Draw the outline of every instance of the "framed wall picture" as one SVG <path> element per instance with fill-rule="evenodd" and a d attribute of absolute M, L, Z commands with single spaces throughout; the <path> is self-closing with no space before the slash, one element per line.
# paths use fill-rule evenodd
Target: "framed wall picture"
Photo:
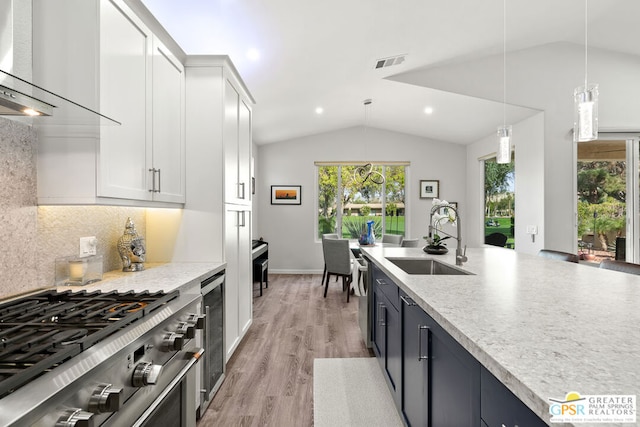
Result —
<path fill-rule="evenodd" d="M 439 180 L 420 180 L 420 198 L 439 198 Z"/>
<path fill-rule="evenodd" d="M 271 185 L 271 205 L 301 205 L 301 185 Z"/>

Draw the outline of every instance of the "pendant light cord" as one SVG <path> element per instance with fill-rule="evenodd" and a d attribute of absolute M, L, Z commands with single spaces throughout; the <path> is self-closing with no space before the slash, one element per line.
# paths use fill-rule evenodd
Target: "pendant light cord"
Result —
<path fill-rule="evenodd" d="M 588 79 L 587 81 L 588 63 L 588 0 L 585 0 L 585 24 L 584 28 L 585 34 L 584 33 L 585 41 L 585 82 L 584 87 L 585 93 L 587 90 L 587 85 Z"/>
<path fill-rule="evenodd" d="M 506 0 L 503 0 L 503 126 L 506 126 L 506 66 Z"/>

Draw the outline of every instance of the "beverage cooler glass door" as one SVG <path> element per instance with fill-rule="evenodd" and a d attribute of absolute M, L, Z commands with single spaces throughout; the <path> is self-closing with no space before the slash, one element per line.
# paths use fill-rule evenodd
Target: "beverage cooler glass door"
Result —
<path fill-rule="evenodd" d="M 224 361 L 223 322 L 224 314 L 223 310 L 224 294 L 224 285 L 225 275 L 223 271 L 202 282 L 201 289 L 206 320 L 204 333 L 205 337 L 204 346 L 206 350 L 204 357 L 205 361 L 203 372 L 203 385 L 204 385 L 201 409 L 201 414 L 203 414 L 220 386 L 224 377 L 225 365 Z"/>

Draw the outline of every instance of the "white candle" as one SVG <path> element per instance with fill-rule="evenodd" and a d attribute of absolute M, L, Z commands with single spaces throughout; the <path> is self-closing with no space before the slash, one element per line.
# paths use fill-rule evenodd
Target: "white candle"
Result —
<path fill-rule="evenodd" d="M 69 274 L 70 280 L 82 282 L 85 273 L 87 269 L 87 263 L 83 260 L 78 261 L 69 261 Z"/>

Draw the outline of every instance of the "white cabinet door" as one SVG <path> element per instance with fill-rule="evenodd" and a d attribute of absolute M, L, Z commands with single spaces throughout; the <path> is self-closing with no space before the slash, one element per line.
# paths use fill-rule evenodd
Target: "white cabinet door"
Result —
<path fill-rule="evenodd" d="M 239 127 L 238 144 L 238 178 L 240 186 L 244 190 L 241 195 L 241 203 L 247 205 L 251 203 L 251 179 L 252 175 L 251 166 L 252 142 L 252 132 L 251 109 L 242 99 L 239 104 L 239 112 L 238 123 Z"/>
<path fill-rule="evenodd" d="M 238 93 L 229 80 L 225 78 L 224 83 L 224 93 L 223 144 L 225 163 L 225 181 L 224 185 L 225 191 L 225 202 L 230 203 L 239 203 L 242 190 L 239 182 L 238 169 L 238 143 L 239 129 L 238 124 L 239 106 L 240 98 Z"/>
<path fill-rule="evenodd" d="M 238 309 L 238 293 L 239 271 L 238 249 L 239 245 L 238 236 L 238 230 L 241 219 L 238 210 L 227 209 L 225 217 L 225 260 L 227 264 L 226 269 L 224 305 L 224 325 L 226 349 L 225 350 L 226 358 L 227 362 L 240 342 L 240 333 Z"/>
<path fill-rule="evenodd" d="M 238 280 L 238 309 L 240 333 L 243 337 L 249 328 L 252 322 L 253 281 L 252 275 L 253 271 L 252 257 L 251 226 L 251 211 L 245 210 L 240 212 L 241 220 L 241 225 L 238 229 L 238 261 L 239 265 Z"/>
<path fill-rule="evenodd" d="M 100 2 L 100 64 L 99 77 L 100 111 L 107 116 L 117 118 L 122 122 L 122 126 L 102 126 L 101 131 L 97 190 L 98 196 L 143 200 L 151 200 L 149 181 L 151 177 L 147 165 L 151 165 L 151 151 L 147 148 L 151 141 L 151 105 L 150 101 L 151 87 L 151 59 L 152 35 L 149 29 L 124 4 L 123 0 L 106 0 Z"/>
<path fill-rule="evenodd" d="M 184 104 L 185 100 L 184 91 L 185 74 L 183 65 L 158 40 L 154 39 L 152 78 L 153 84 L 152 96 L 153 126 L 153 150 L 151 172 L 152 180 L 153 200 L 157 201 L 185 203 L 185 171 Z"/>
<path fill-rule="evenodd" d="M 227 205 L 225 221 L 225 260 L 227 264 L 226 268 L 225 297 L 225 328 L 226 356 L 228 361 L 252 323 L 252 269 L 251 246 L 251 212 L 234 205 Z"/>

